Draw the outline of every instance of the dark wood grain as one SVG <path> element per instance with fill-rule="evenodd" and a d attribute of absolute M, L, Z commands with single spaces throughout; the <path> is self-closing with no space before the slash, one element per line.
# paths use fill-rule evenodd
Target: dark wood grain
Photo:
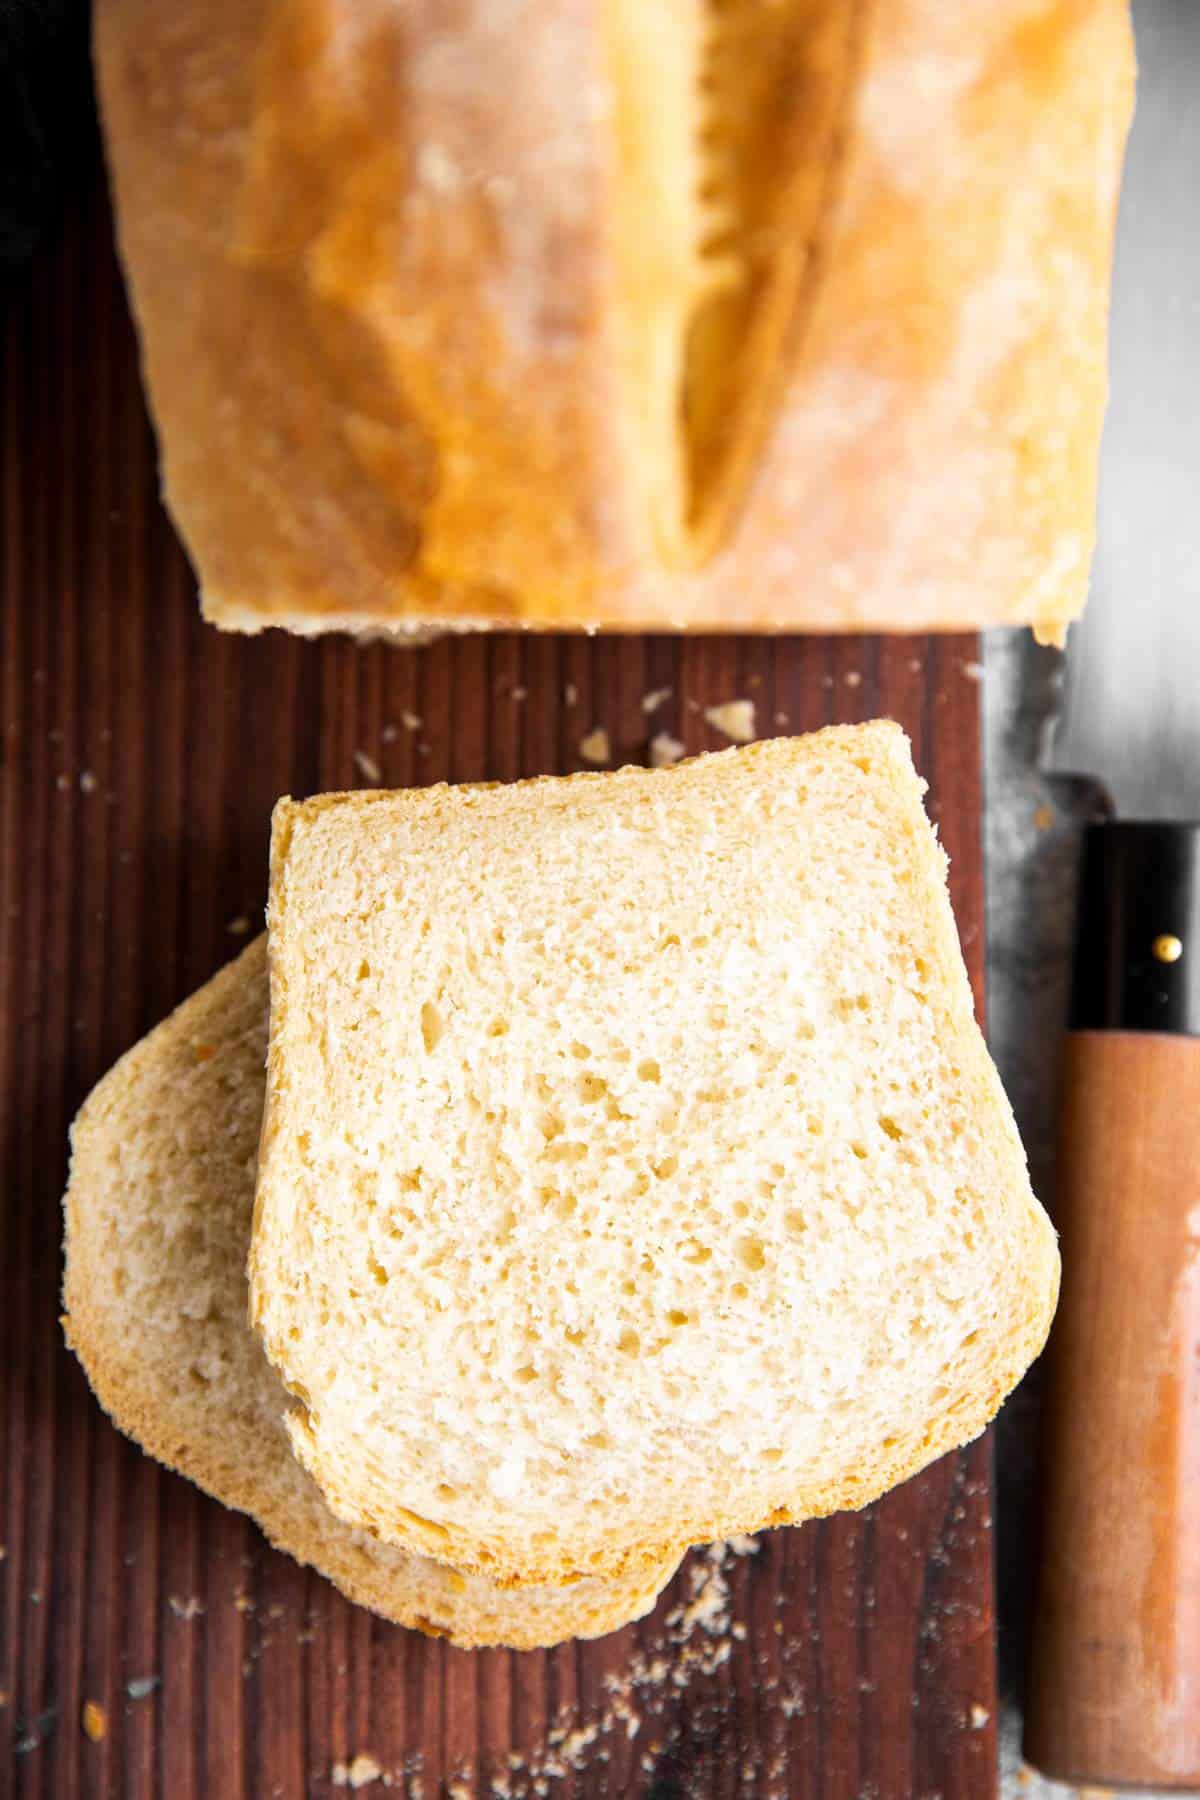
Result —
<path fill-rule="evenodd" d="M 949 1458 L 866 1512 L 764 1536 L 757 1554 L 727 1559 L 735 1632 L 687 1640 L 669 1616 L 690 1590 L 687 1570 L 648 1620 L 598 1643 L 542 1654 L 462 1653 L 379 1622 L 267 1547 L 255 1529 L 149 1462 L 107 1424 L 59 1337 L 60 1210 L 70 1119 L 89 1087 L 118 1055 L 239 947 L 236 924 L 262 915 L 270 806 L 279 794 L 361 784 L 360 751 L 395 785 L 577 769 L 580 736 L 603 723 L 619 759 L 644 760 L 652 732 L 667 728 L 693 750 L 717 744 L 702 709 L 737 695 L 755 700 L 761 730 L 787 732 L 889 712 L 908 727 L 953 864 L 954 899 L 977 992 L 981 973 L 978 704 L 970 640 L 472 638 L 419 650 L 223 636 L 200 622 L 189 569 L 156 499 L 155 461 L 101 193 L 92 193 L 5 305 L 0 990 L 4 1179 L 0 1540 L 0 1786 L 26 1795 L 249 1799 L 330 1793 L 335 1766 L 367 1752 L 405 1795 L 829 1797 L 987 1796 L 995 1791 L 992 1553 L 988 1442 Z M 86 1700 L 105 1709 L 106 1735 L 93 1743 L 80 1727 Z M 554 1734 L 597 1729 L 564 1765 Z M 666 686 L 672 697 L 649 719 L 641 696 Z"/>

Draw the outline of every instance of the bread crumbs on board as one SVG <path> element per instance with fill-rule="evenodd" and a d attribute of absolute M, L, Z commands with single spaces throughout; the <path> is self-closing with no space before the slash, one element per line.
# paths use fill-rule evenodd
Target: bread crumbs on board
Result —
<path fill-rule="evenodd" d="M 609 735 L 605 727 L 596 727 L 580 740 L 578 748 L 580 757 L 588 763 L 596 765 L 609 763 L 611 756 L 611 749 Z"/>
<path fill-rule="evenodd" d="M 696 1677 L 712 1676 L 729 1661 L 734 1643 L 746 1634 L 733 1625 L 728 1574 L 732 1558 L 757 1554 L 760 1542 L 746 1535 L 696 1551 L 686 1570 L 685 1598 L 667 1613 L 662 1641 L 645 1651 L 636 1651 L 624 1669 L 605 1676 L 606 1701 L 598 1716 L 582 1724 L 565 1714 L 548 1733 L 544 1748 L 529 1755 L 509 1754 L 507 1772 L 494 1774 L 485 1790 L 491 1800 L 543 1800 L 554 1783 L 563 1781 L 594 1763 L 609 1760 L 613 1739 L 635 1740 L 647 1725 L 662 1725 L 681 1692 Z M 652 1736 L 640 1760 L 643 1767 L 652 1770 L 666 1746 Z"/>
<path fill-rule="evenodd" d="M 379 784 L 382 779 L 381 771 L 377 762 L 363 750 L 355 750 L 353 759 L 356 767 L 365 780 L 374 784 Z"/>
<path fill-rule="evenodd" d="M 683 743 L 666 732 L 659 732 L 651 741 L 649 747 L 650 767 L 659 768 L 672 766 L 681 760 L 687 752 Z"/>
<path fill-rule="evenodd" d="M 331 1771 L 331 1782 L 336 1787 L 347 1787 L 351 1789 L 361 1789 L 382 1779 L 384 1772 L 381 1765 L 374 1756 L 366 1752 L 359 1752 L 348 1764 L 339 1762 L 334 1764 Z"/>
<path fill-rule="evenodd" d="M 752 741 L 756 734 L 756 709 L 754 701 L 747 699 L 733 699 L 705 709 L 704 718 L 714 729 L 733 742 L 743 743 Z"/>
<path fill-rule="evenodd" d="M 106 1710 L 95 1701 L 89 1700 L 83 1704 L 81 1722 L 84 1733 L 92 1743 L 101 1742 L 107 1735 L 108 1720 Z"/>
<path fill-rule="evenodd" d="M 645 714 L 649 714 L 655 711 L 671 697 L 673 690 L 669 687 L 649 691 L 643 695 L 641 703 L 642 709 Z"/>

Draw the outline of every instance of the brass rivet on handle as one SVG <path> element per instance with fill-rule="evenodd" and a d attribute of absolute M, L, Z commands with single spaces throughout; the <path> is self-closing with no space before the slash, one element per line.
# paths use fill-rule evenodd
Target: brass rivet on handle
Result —
<path fill-rule="evenodd" d="M 1161 934 L 1153 941 L 1152 952 L 1155 958 L 1165 964 L 1173 964 L 1181 959 L 1184 946 L 1179 937 L 1172 934 Z"/>

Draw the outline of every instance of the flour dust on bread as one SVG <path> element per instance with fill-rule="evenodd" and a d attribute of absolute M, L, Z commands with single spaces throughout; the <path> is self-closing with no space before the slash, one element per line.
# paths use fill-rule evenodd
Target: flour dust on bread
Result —
<path fill-rule="evenodd" d="M 207 616 L 229 628 L 366 629 L 496 624 L 630 628 L 909 630 L 1034 622 L 1053 635 L 1083 606 L 1092 541 L 1113 220 L 1134 70 L 1127 0 L 567 0 L 174 0 L 97 0 L 97 79 L 121 245 L 164 464 L 165 494 L 198 570 Z"/>
<path fill-rule="evenodd" d="M 334 795 L 276 807 L 269 916 L 272 1010 L 266 1106 L 250 1267 L 253 1320 L 295 1398 L 292 1442 L 336 1513 L 388 1539 L 518 1583 L 635 1569 L 668 1547 L 859 1505 L 982 1429 L 1044 1341 L 1058 1288 L 1055 1235 L 1031 1194 L 1017 1131 L 976 1023 L 937 848 L 902 731 L 886 722 L 731 750 L 658 771 L 634 769 L 493 787 Z"/>
<path fill-rule="evenodd" d="M 65 1331 L 101 1402 L 119 1427 L 152 1454 L 234 1509 L 250 1513 L 274 1544 L 329 1577 L 348 1597 L 397 1622 L 469 1645 L 541 1646 L 614 1629 L 648 1610 L 674 1563 L 615 1584 L 586 1580 L 567 1587 L 502 1591 L 486 1579 L 380 1543 L 335 1518 L 293 1458 L 281 1418 L 286 1397 L 247 1323 L 245 1269 L 264 1081 L 268 1003 L 265 941 L 260 939 L 122 1059 L 97 1087 L 76 1119 L 66 1213 Z"/>

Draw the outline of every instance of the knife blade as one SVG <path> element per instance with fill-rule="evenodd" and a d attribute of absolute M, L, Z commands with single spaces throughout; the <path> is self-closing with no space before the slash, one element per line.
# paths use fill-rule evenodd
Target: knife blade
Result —
<path fill-rule="evenodd" d="M 1191 0 L 1154 0 L 1135 9 L 1140 83 L 1118 225 L 1111 339 L 1112 393 L 1102 455 L 1097 549 L 1089 607 L 1068 641 L 1062 715 L 1049 743 L 1048 768 L 1100 779 L 1117 816 L 1085 830 L 1069 1025 L 1063 1066 L 1056 1221 L 1062 1238 L 1062 1297 L 1049 1348 L 1043 1442 L 1043 1533 L 1024 1753 L 1042 1772 L 1091 1787 L 1200 1788 L 1200 822 L 1200 449 L 1200 7 Z"/>
<path fill-rule="evenodd" d="M 1110 334 L 1112 385 L 1102 451 L 1097 545 L 1088 607 L 1069 637 L 1061 717 L 1049 736 L 1049 770 L 1101 779 L 1121 817 L 1165 819 L 1200 816 L 1200 6 L 1193 0 L 1157 0 L 1136 12 L 1139 73 L 1137 114 L 1129 143 L 1118 224 Z"/>

